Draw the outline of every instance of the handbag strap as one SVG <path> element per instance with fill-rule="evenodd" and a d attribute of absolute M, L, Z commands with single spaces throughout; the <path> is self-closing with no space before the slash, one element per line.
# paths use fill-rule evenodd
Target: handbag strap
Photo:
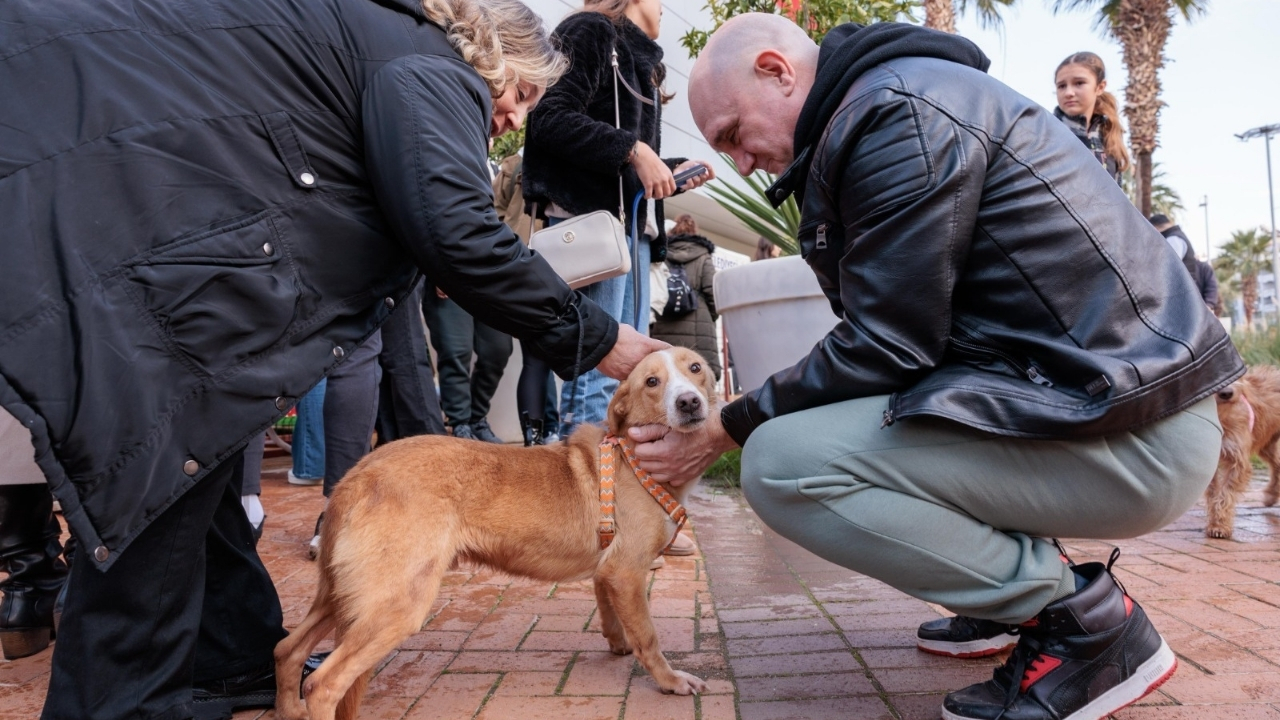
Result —
<path fill-rule="evenodd" d="M 615 45 L 611 49 L 611 60 L 613 79 L 613 88 L 615 111 L 615 128 L 621 131 L 620 116 L 620 107 L 618 85 L 620 77 L 618 54 Z M 625 227 L 627 221 L 623 177 L 623 173 L 620 169 L 618 176 L 619 198 L 619 218 Z"/>

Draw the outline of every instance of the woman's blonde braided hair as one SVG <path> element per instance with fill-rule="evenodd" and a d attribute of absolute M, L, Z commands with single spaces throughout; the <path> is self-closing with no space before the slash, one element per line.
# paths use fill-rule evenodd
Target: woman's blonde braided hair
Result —
<path fill-rule="evenodd" d="M 509 83 L 526 82 L 537 87 L 546 88 L 558 81 L 568 67 L 568 60 L 552 43 L 540 16 L 518 0 L 422 0 L 422 6 L 428 20 L 444 29 L 451 44 L 467 63 L 485 80 L 493 97 L 501 96 Z"/>

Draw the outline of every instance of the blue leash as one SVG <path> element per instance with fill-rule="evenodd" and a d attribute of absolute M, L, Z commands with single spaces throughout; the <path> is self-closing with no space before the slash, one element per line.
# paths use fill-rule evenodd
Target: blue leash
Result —
<path fill-rule="evenodd" d="M 632 265 L 633 279 L 633 310 L 634 328 L 638 329 L 640 325 L 642 279 L 639 264 L 639 244 L 642 239 L 638 231 L 638 207 L 644 195 L 644 191 L 640 190 L 633 200 L 631 211 Z M 648 274 L 646 269 L 643 280 L 647 282 Z"/>

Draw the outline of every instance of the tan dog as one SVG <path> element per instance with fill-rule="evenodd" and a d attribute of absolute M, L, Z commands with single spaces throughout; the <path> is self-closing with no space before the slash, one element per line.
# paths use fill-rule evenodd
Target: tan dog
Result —
<path fill-rule="evenodd" d="M 672 539 L 677 525 L 643 487 L 619 452 L 615 461 L 616 539 L 603 551 L 597 531 L 601 519 L 600 446 L 605 430 L 583 425 L 563 444 L 530 448 L 493 445 L 439 436 L 413 437 L 385 445 L 364 459 L 339 484 L 326 511 L 319 558 L 320 574 L 316 598 L 304 621 L 275 648 L 278 715 L 285 720 L 354 719 L 374 665 L 422 626 L 437 595 L 444 572 L 461 559 L 508 573 L 548 581 L 567 581 L 593 577 L 603 633 L 611 650 L 619 655 L 633 652 L 664 692 L 689 695 L 706 689 L 703 680 L 671 668 L 659 649 L 647 602 L 646 581 L 650 563 Z M 608 409 L 609 431 L 622 438 L 628 427 L 659 423 L 685 433 L 701 427 L 714 407 L 714 378 L 696 352 L 678 348 L 654 353 L 644 359 L 618 389 Z M 330 631 L 335 631 L 336 649 L 305 682 L 305 704 L 299 697 L 302 666 L 314 648 Z M 694 484 L 664 487 L 681 503 Z"/>
<path fill-rule="evenodd" d="M 1249 369 L 1245 376 L 1217 393 L 1217 409 L 1224 433 L 1218 468 L 1206 492 L 1207 536 L 1213 538 L 1230 538 L 1233 532 L 1235 508 L 1238 497 L 1247 489 L 1253 473 L 1251 455 L 1258 455 L 1270 468 L 1270 481 L 1264 492 L 1264 505 L 1274 506 L 1280 494 L 1280 455 L 1277 451 L 1277 441 L 1280 437 L 1280 367 L 1256 366 Z"/>

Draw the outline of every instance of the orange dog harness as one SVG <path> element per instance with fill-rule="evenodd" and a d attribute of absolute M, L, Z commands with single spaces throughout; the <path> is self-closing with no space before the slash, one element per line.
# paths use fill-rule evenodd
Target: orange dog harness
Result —
<path fill-rule="evenodd" d="M 619 438 L 610 434 L 606 435 L 600 446 L 600 492 L 601 514 L 598 531 L 601 550 L 607 549 L 616 536 L 615 505 L 614 446 L 619 448 L 641 484 L 677 525 L 676 532 L 664 550 L 673 544 L 680 530 L 687 520 L 687 513 L 678 500 L 641 468 L 632 447 Z"/>

